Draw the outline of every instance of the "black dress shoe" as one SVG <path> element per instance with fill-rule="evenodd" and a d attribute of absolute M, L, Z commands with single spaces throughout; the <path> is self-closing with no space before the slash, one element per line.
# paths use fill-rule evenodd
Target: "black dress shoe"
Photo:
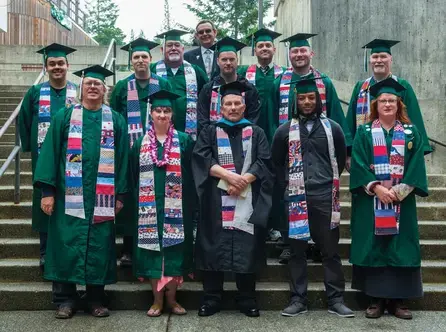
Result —
<path fill-rule="evenodd" d="M 240 312 L 245 314 L 248 317 L 259 317 L 260 315 L 259 309 L 255 308 L 250 308 L 252 309 L 241 309 Z"/>
<path fill-rule="evenodd" d="M 45 257 L 46 256 L 42 256 L 41 258 L 40 256 L 39 265 L 39 266 L 41 273 L 44 273 Z"/>
<path fill-rule="evenodd" d="M 198 316 L 204 317 L 207 316 L 211 316 L 220 311 L 220 308 L 217 306 L 212 306 L 208 304 L 205 304 L 201 306 L 198 312 Z"/>
<path fill-rule="evenodd" d="M 120 267 L 121 267 L 125 268 L 132 267 L 132 256 L 130 254 L 124 253 L 120 259 Z"/>

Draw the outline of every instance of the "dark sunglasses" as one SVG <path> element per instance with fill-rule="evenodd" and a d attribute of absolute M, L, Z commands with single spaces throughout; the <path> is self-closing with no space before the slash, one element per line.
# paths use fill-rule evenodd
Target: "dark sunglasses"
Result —
<path fill-rule="evenodd" d="M 196 32 L 200 35 L 206 34 L 204 33 L 209 34 L 212 32 L 212 29 L 206 29 L 202 30 Z"/>

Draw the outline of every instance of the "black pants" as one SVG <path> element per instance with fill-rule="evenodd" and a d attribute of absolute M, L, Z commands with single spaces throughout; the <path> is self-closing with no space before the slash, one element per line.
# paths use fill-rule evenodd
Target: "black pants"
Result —
<path fill-rule="evenodd" d="M 345 281 L 340 257 L 338 253 L 339 231 L 339 227 L 332 230 L 330 229 L 331 209 L 331 193 L 330 195 L 317 197 L 307 196 L 308 214 L 311 236 L 317 247 L 321 250 L 324 273 L 324 281 L 328 303 L 330 305 L 339 302 L 343 302 L 343 295 L 345 288 Z M 289 261 L 291 301 L 307 304 L 307 287 L 308 283 L 307 274 L 307 261 L 306 252 L 308 245 L 307 241 L 289 239 L 291 251 L 291 256 Z"/>
<path fill-rule="evenodd" d="M 207 304 L 220 307 L 223 292 L 224 276 L 224 272 L 216 271 L 202 271 L 204 293 L 203 304 Z M 249 309 L 256 308 L 255 291 L 256 282 L 254 273 L 250 273 L 244 274 L 240 273 L 236 273 L 236 284 L 238 291 L 236 302 L 240 309 Z"/>
<path fill-rule="evenodd" d="M 76 287 L 76 284 L 72 283 L 55 282 L 53 281 L 52 285 L 52 289 L 53 303 L 59 306 L 64 305 L 68 305 L 72 307 L 75 307 L 78 300 L 78 295 Z M 86 299 L 88 303 L 98 303 L 104 305 L 105 295 L 104 291 L 105 285 L 86 285 Z"/>
<path fill-rule="evenodd" d="M 133 237 L 131 236 L 123 236 L 123 245 L 122 254 L 125 254 L 132 255 L 133 251 Z"/>
<path fill-rule="evenodd" d="M 40 246 L 39 250 L 40 252 L 40 258 L 44 257 L 46 253 L 47 242 L 48 234 L 47 232 L 39 232 Z"/>

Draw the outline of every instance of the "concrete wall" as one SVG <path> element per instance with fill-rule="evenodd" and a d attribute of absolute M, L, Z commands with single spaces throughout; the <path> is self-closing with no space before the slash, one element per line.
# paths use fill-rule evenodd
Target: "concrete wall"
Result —
<path fill-rule="evenodd" d="M 446 46 L 444 34 L 446 30 L 446 0 L 410 0 L 400 1 L 378 0 L 371 1 L 365 0 L 275 0 L 275 11 L 277 20 L 276 31 L 280 32 L 286 37 L 299 32 L 310 32 L 319 34 L 310 40 L 316 54 L 313 64 L 334 79 L 339 94 L 342 99 L 348 100 L 355 81 L 370 76 L 362 70 L 363 58 L 362 46 L 375 38 L 399 40 L 402 42 L 393 48 L 393 73 L 408 80 L 412 85 L 418 97 L 429 136 L 442 142 L 446 142 L 446 120 L 445 116 L 446 94 Z M 430 173 L 445 173 L 446 157 L 446 149 L 437 145 L 437 151 L 427 158 Z M 282 47 L 278 51 L 279 62 L 285 62 L 285 55 Z"/>

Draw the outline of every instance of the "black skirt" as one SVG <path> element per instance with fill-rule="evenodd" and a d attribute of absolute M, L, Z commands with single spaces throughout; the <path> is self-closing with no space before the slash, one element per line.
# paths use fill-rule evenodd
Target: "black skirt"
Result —
<path fill-rule="evenodd" d="M 386 299 L 410 299 L 423 297 L 423 292 L 421 271 L 421 267 L 410 268 L 400 267 L 365 267 L 353 265 L 352 276 L 352 288 L 363 292 L 370 297 Z"/>

